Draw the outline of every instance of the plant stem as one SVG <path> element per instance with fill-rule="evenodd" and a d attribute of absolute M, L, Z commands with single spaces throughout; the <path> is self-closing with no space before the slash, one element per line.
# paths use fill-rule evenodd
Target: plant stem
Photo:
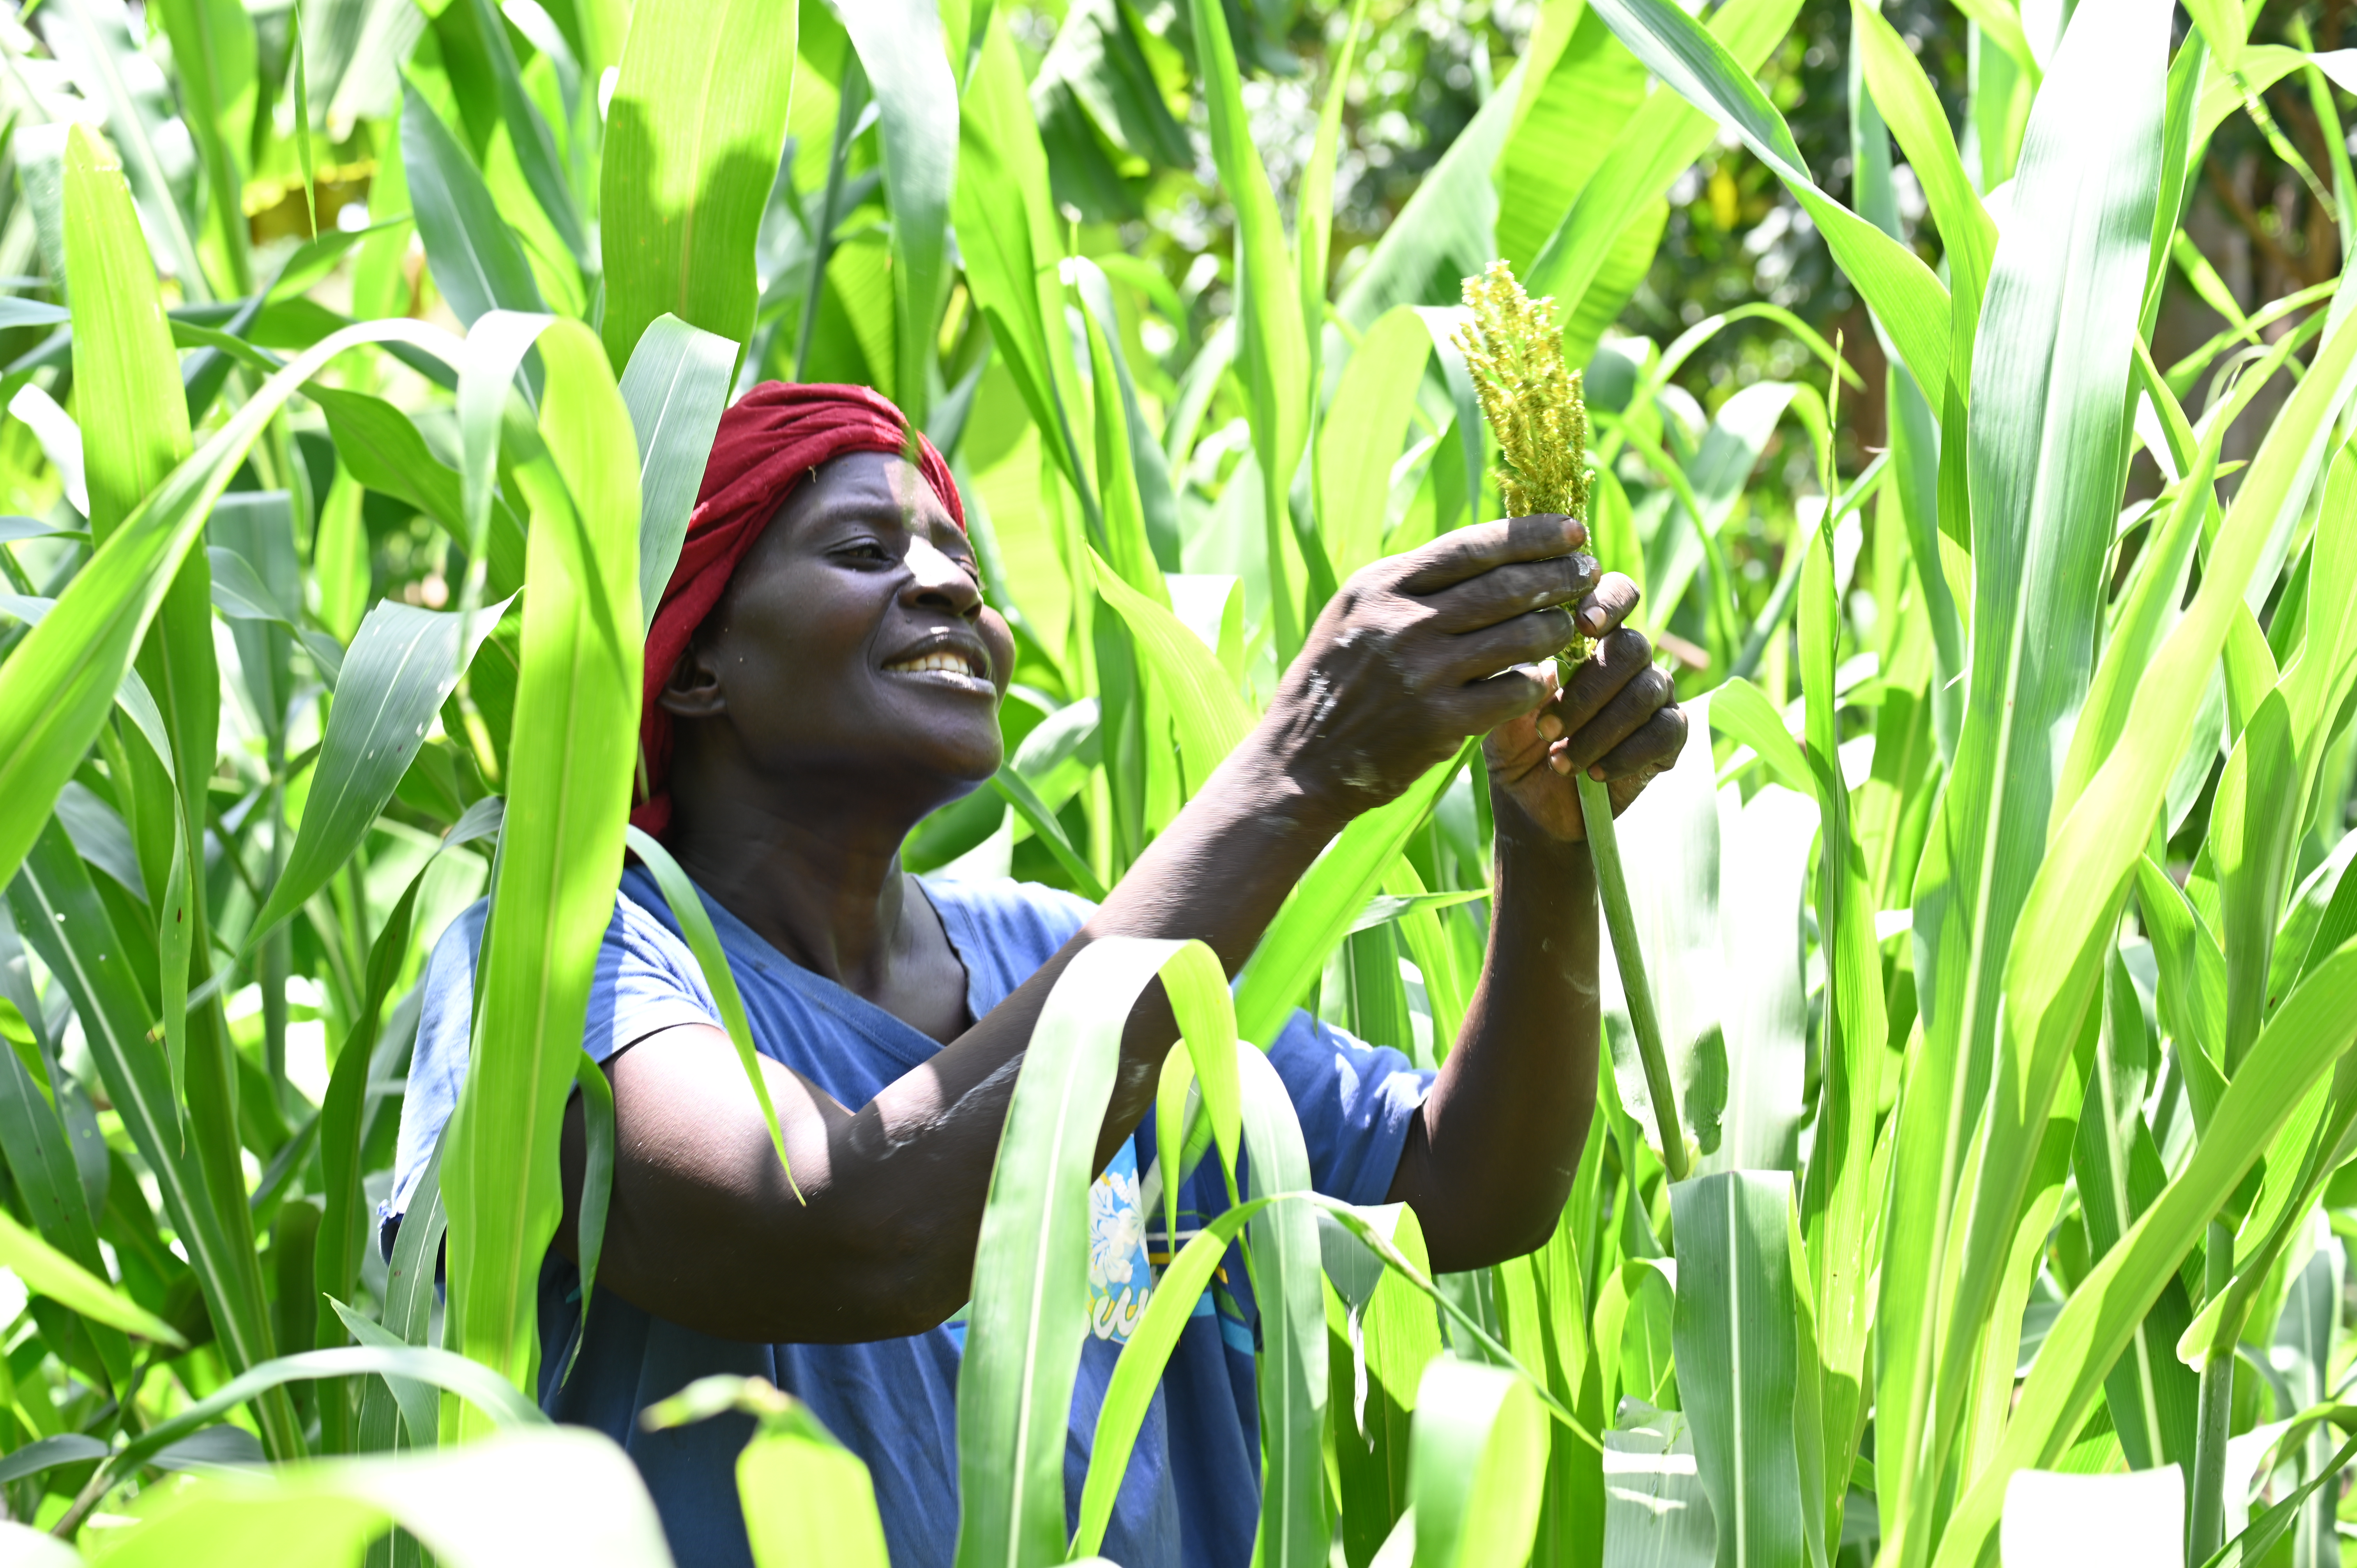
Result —
<path fill-rule="evenodd" d="M 2187 1562 L 2202 1564 L 2216 1553 L 2223 1541 L 2223 1498 L 2225 1450 L 2228 1440 L 2235 1358 L 2231 1347 L 2213 1354 L 2200 1374 L 2196 1445 L 2188 1512 Z M 2233 1273 L 2234 1230 L 2223 1222 L 2213 1219 L 2209 1227 L 2206 1261 L 2206 1295 L 2212 1299 L 2230 1285 Z"/>
<path fill-rule="evenodd" d="M 1583 771 L 1577 776 L 1577 789 L 1597 875 L 1597 884 L 1655 1116 L 1664 1166 L 1672 1182 L 1683 1181 L 1690 1173 L 1686 1145 L 1658 1018 L 1645 969 L 1606 785 Z"/>

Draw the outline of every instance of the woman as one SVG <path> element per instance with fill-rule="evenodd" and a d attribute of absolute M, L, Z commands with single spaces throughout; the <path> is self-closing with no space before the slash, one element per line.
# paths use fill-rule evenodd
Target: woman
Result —
<path fill-rule="evenodd" d="M 1484 735 L 1498 847 L 1491 948 L 1458 1042 L 1437 1079 L 1297 1013 L 1269 1052 L 1297 1108 L 1319 1188 L 1350 1202 L 1413 1204 L 1438 1269 L 1476 1268 L 1535 1248 L 1554 1229 L 1590 1115 L 1598 1028 L 1595 896 L 1571 769 L 1596 768 L 1622 807 L 1682 746 L 1685 728 L 1643 638 L 1620 626 L 1637 597 L 1626 577 L 1598 576 L 1577 522 L 1547 516 L 1470 527 L 1356 575 L 1326 608 L 1264 718 L 1099 907 L 1039 886 L 917 880 L 899 868 L 901 842 L 920 817 L 988 780 L 1002 760 L 996 711 L 1014 661 L 1007 623 L 984 601 L 956 489 L 940 457 L 881 396 L 859 388 L 766 384 L 725 414 L 683 552 L 650 635 L 642 736 L 648 795 L 635 813 L 699 884 L 742 993 L 802 1197 L 790 1190 L 704 981 L 651 878 L 630 869 L 602 951 L 584 1041 L 614 1086 L 619 1149 L 594 1307 L 585 1331 L 570 1217 L 541 1274 L 542 1402 L 556 1417 L 601 1428 L 633 1452 L 683 1565 L 749 1563 L 732 1472 L 748 1426 L 738 1417 L 649 1434 L 639 1412 L 701 1375 L 757 1374 L 800 1396 L 870 1468 L 896 1564 L 949 1564 L 957 1525 L 954 1388 L 977 1226 L 1016 1071 L 1044 998 L 1079 949 L 1107 935 L 1202 938 L 1233 972 L 1321 846 L 1475 735 Z M 1103 1550 L 1126 1568 L 1225 1568 L 1250 1561 L 1258 1502 L 1251 1293 L 1236 1266 L 1190 1318 L 1140 1436 Z M 1094 1279 L 1106 1286 L 1074 1396 L 1068 1490 L 1076 1504 L 1098 1404 L 1147 1272 L 1135 1179 L 1155 1159 L 1150 1101 L 1176 1027 L 1157 988 L 1132 1013 L 1100 1144 Z M 405 1106 L 388 1232 L 404 1210 L 456 1099 L 466 1059 L 479 904 L 436 947 Z M 1601 640 L 1566 692 L 1544 661 L 1577 629 Z M 1182 1187 L 1182 1232 L 1223 1206 L 1215 1168 Z M 581 1181 L 577 1109 L 565 1152 L 568 1192 Z"/>

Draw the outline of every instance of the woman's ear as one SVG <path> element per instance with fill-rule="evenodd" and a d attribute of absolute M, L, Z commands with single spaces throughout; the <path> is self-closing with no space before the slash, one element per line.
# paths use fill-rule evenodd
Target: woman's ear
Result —
<path fill-rule="evenodd" d="M 711 658 L 701 637 L 695 637 L 680 656 L 657 698 L 661 706 L 674 716 L 683 718 L 707 718 L 719 716 L 726 711 L 726 701 L 716 662 Z"/>

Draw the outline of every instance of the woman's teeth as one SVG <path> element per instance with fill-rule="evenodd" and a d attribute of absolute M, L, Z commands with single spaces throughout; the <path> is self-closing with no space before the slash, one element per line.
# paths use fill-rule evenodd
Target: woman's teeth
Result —
<path fill-rule="evenodd" d="M 892 672 L 918 672 L 937 671 L 970 676 L 973 672 L 965 658 L 953 652 L 939 651 L 888 664 L 886 670 Z"/>

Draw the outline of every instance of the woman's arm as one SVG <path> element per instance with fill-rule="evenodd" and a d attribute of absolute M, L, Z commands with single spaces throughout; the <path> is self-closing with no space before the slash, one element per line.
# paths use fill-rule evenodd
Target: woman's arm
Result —
<path fill-rule="evenodd" d="M 1578 525 L 1546 516 L 1469 528 L 1355 575 L 1326 609 L 1264 721 L 1155 842 L 1073 940 L 1011 996 L 941 1052 L 853 1112 L 775 1063 L 764 1062 L 803 1203 L 791 1197 L 726 1036 L 715 1028 L 674 1028 L 634 1046 L 608 1063 L 617 1098 L 618 1153 L 599 1283 L 662 1317 L 726 1337 L 785 1341 L 851 1341 L 906 1335 L 937 1324 L 966 1299 L 982 1209 L 1017 1069 L 1046 996 L 1080 947 L 1108 935 L 1202 938 L 1234 972 L 1320 848 L 1354 815 L 1391 799 L 1469 736 L 1531 717 L 1555 695 L 1552 679 L 1524 668 L 1569 640 L 1572 599 L 1591 629 L 1625 614 L 1625 578 L 1599 600 Z M 1106 1159 L 1145 1115 L 1176 1029 L 1158 987 L 1150 988 L 1130 1017 L 1098 1155 Z M 567 1128 L 567 1190 L 578 1188 L 577 1113 Z"/>
<path fill-rule="evenodd" d="M 1617 630 L 1602 641 L 1598 660 L 1584 666 L 1571 688 L 1533 717 L 1506 725 L 1485 743 L 1495 827 L 1491 929 L 1484 966 L 1454 1049 L 1411 1126 L 1389 1197 L 1415 1207 L 1437 1270 L 1482 1267 L 1534 1250 L 1551 1237 L 1566 1200 L 1592 1116 L 1600 1035 L 1598 908 L 1594 875 L 1572 774 L 1596 768 L 1609 785 L 1616 813 L 1678 756 L 1687 732 L 1665 676 L 1650 666 L 1651 647 L 1635 631 Z M 1614 603 L 1616 623 L 1634 604 Z"/>

